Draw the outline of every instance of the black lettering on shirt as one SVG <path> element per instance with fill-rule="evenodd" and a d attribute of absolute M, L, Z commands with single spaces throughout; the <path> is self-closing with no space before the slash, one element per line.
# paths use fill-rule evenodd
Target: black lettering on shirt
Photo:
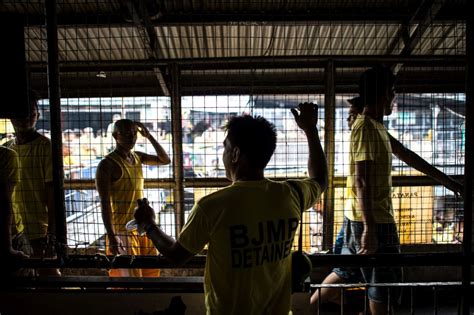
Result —
<path fill-rule="evenodd" d="M 257 241 L 255 238 L 252 238 L 252 243 L 254 246 L 258 246 L 262 244 L 264 241 L 264 235 L 263 226 L 263 222 L 259 222 L 258 224 L 259 238 Z"/>
<path fill-rule="evenodd" d="M 277 221 L 277 225 L 275 225 L 275 221 L 267 221 L 268 241 L 268 243 L 276 242 L 285 240 L 284 239 L 284 237 L 285 223 L 283 219 L 281 219 Z"/>
<path fill-rule="evenodd" d="M 242 248 L 247 246 L 249 242 L 248 235 L 247 237 L 248 230 L 247 226 L 243 225 L 236 225 L 234 226 L 230 226 L 230 235 L 231 247 L 234 248 Z"/>
<path fill-rule="evenodd" d="M 256 223 L 256 229 L 251 229 L 245 225 L 234 225 L 229 227 L 229 232 L 231 248 L 231 262 L 232 268 L 249 268 L 267 263 L 277 262 L 289 256 L 291 252 L 291 247 L 293 243 L 294 236 L 298 226 L 298 218 L 289 218 L 287 219 L 280 219 L 263 221 Z M 249 233 L 249 230 L 254 232 Z"/>

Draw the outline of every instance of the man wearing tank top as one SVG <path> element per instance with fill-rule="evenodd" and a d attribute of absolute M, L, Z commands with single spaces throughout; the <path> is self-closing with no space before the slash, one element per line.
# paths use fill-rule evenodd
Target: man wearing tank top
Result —
<path fill-rule="evenodd" d="M 157 251 L 151 242 L 145 237 L 138 235 L 136 231 L 127 231 L 125 225 L 133 216 L 136 200 L 143 198 L 144 180 L 142 169 L 142 165 L 166 165 L 170 163 L 170 157 L 142 123 L 124 119 L 115 122 L 112 135 L 116 143 L 115 149 L 99 163 L 96 174 L 96 186 L 100 199 L 103 221 L 107 232 L 106 251 L 108 255 L 124 254 L 137 256 L 142 255 L 157 255 Z M 112 277 L 159 277 L 159 269 L 112 269 L 108 275 Z M 156 156 L 133 150 L 137 137 L 138 132 L 151 143 L 156 152 Z"/>

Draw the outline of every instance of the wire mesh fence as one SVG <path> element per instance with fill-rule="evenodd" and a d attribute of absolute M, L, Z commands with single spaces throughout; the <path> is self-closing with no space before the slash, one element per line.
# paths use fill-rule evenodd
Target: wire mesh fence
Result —
<path fill-rule="evenodd" d="M 164 2 L 165 11 L 172 16 L 163 21 L 156 18 L 154 5 L 144 8 L 134 1 L 64 1 L 59 4 L 58 40 L 61 88 L 61 131 L 67 249 L 69 254 L 87 253 L 91 258 L 98 253 L 147 256 L 158 252 L 132 250 L 141 246 L 140 239 L 120 240 L 125 252 L 116 251 L 110 239 L 116 231 L 126 235 L 124 223 L 132 219 L 136 199 L 146 197 L 155 211 L 157 222 L 168 235 L 176 238 L 198 200 L 228 185 L 223 158 L 226 124 L 232 116 L 244 114 L 263 116 L 275 126 L 277 134 L 276 150 L 265 170 L 265 177 L 274 180 L 308 177 L 308 146 L 304 134 L 297 126 L 290 110 L 305 101 L 319 104 L 318 129 L 329 161 L 330 185 L 326 194 L 303 215 L 303 250 L 313 254 L 336 253 L 350 196 L 345 182 L 351 174 L 350 156 L 351 152 L 350 100 L 357 96 L 359 76 L 374 64 L 383 63 L 391 68 L 396 76 L 396 94 L 391 115 L 384 118 L 383 124 L 393 139 L 391 146 L 394 154 L 390 172 L 393 187 L 389 187 L 393 216 L 402 248 L 411 247 L 411 252 L 460 252 L 464 234 L 463 200 L 452 180 L 461 181 L 464 174 L 466 131 L 466 99 L 465 88 L 466 22 L 451 16 L 437 19 L 438 1 L 420 17 L 427 8 L 405 8 L 413 15 L 408 24 L 394 19 L 345 19 L 332 15 L 323 19 L 301 19 L 254 21 L 240 11 L 243 21 L 221 21 L 216 17 L 200 18 L 184 3 Z M 57 232 L 47 228 L 55 225 L 47 218 L 50 211 L 51 153 L 33 155 L 28 151 L 22 156 L 17 144 L 22 143 L 19 125 L 5 120 L 0 123 L 1 141 L 20 153 L 20 180 L 31 185 L 16 190 L 28 199 L 14 198 L 22 221 L 14 221 L 13 229 L 20 233 L 23 228 L 35 251 L 44 253 L 47 244 L 38 240 Z M 41 97 L 35 129 L 46 146 L 50 145 L 52 126 L 60 122 L 51 120 L 46 65 L 48 53 L 43 1 L 25 1 L 20 3 L 8 2 L 0 5 L 2 11 L 27 13 L 24 31 L 29 80 Z M 113 159 L 105 172 L 109 179 L 104 193 L 97 178 L 99 165 Z M 128 161 L 123 156 L 113 157 L 120 141 L 134 144 L 126 153 L 136 152 Z M 169 157 L 169 161 L 150 162 L 153 156 L 163 155 L 148 136 L 148 132 Z M 122 119 L 141 122 L 140 126 L 128 126 L 129 130 L 118 129 L 114 123 Z M 289 1 L 300 12 L 300 5 L 311 11 L 314 4 Z M 263 2 L 245 3 L 251 11 L 265 6 Z M 125 141 L 118 134 L 128 132 L 137 138 Z M 38 146 L 27 139 L 22 145 L 27 150 Z M 392 8 L 405 5 L 405 1 L 391 1 Z M 236 9 L 228 2 L 221 6 L 224 11 Z M 126 176 L 132 190 L 120 186 Z M 426 175 L 426 164 L 437 169 Z M 25 206 L 26 201 L 35 205 L 33 209 Z M 174 21 L 178 13 L 187 16 Z M 34 236 L 26 233 L 35 226 Z"/>

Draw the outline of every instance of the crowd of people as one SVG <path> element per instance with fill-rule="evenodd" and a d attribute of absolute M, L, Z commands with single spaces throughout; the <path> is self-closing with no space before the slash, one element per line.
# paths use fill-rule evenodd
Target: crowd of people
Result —
<path fill-rule="evenodd" d="M 175 239 L 166 234 L 155 221 L 155 212 L 144 198 L 144 181 L 142 165 L 162 166 L 171 163 L 168 154 L 143 123 L 117 118 L 110 131 L 115 144 L 109 153 L 91 150 L 86 155 L 104 156 L 98 165 L 95 179 L 107 238 L 106 250 L 109 255 L 162 255 L 178 266 L 185 263 L 207 246 L 204 286 L 207 314 L 289 314 L 291 307 L 292 260 L 291 249 L 303 212 L 314 206 L 328 186 L 328 168 L 318 129 L 318 106 L 311 103 L 304 103 L 291 110 L 296 125 L 305 135 L 308 148 L 307 179 L 276 181 L 265 178 L 264 171 L 277 146 L 276 127 L 264 118 L 245 115 L 231 117 L 226 124 L 222 159 L 227 177 L 233 184 L 201 198 L 196 202 L 179 236 Z M 433 178 L 458 194 L 462 194 L 462 186 L 406 148 L 389 134 L 383 123 L 383 117 L 391 114 L 395 92 L 395 76 L 385 66 L 377 66 L 364 72 L 359 80 L 359 96 L 351 101 L 348 122 L 351 128 L 349 161 L 350 169 L 347 181 L 348 201 L 344 213 L 344 222 L 340 238 L 343 255 L 365 255 L 377 253 L 400 253 L 400 244 L 392 206 L 392 154 Z M 31 110 L 28 118 L 12 120 L 16 137 L 0 149 L 1 171 L 2 254 L 11 257 L 54 257 L 54 209 L 52 189 L 51 141 L 36 131 L 35 126 L 38 116 L 37 97 L 31 95 Z M 370 284 L 368 291 L 370 314 L 386 314 L 400 301 L 401 291 L 373 284 L 403 282 L 402 268 L 373 267 L 369 268 L 336 268 L 322 283 L 327 284 L 361 282 Z M 310 301 L 313 306 L 329 302 L 340 303 L 340 289 L 326 288 L 314 292 Z M 112 269 L 109 276 L 159 277 L 158 269 Z M 133 150 L 139 133 L 155 149 L 153 154 Z M 127 229 L 126 224 L 133 218 L 139 229 Z M 59 275 L 59 269 L 39 271 L 49 275 Z M 74 141 L 71 135 L 65 133 L 65 143 Z M 91 130 L 84 130 L 82 137 L 91 137 Z"/>

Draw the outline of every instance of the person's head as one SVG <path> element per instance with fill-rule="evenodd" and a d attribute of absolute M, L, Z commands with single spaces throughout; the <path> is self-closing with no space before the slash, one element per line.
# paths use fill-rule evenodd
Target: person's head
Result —
<path fill-rule="evenodd" d="M 92 127 L 86 127 L 84 128 L 83 129 L 81 135 L 87 137 L 94 137 L 94 132 Z"/>
<path fill-rule="evenodd" d="M 276 147 L 276 133 L 275 126 L 262 117 L 253 117 L 249 115 L 244 115 L 240 116 L 235 116 L 230 119 L 225 127 L 227 135 L 224 141 L 224 149 L 223 160 L 227 177 L 232 180 L 232 176 L 237 168 L 245 166 L 248 171 L 263 171 L 274 152 Z"/>
<path fill-rule="evenodd" d="M 40 116 L 38 105 L 39 95 L 35 90 L 29 89 L 28 93 L 29 113 L 27 117 L 11 119 L 11 122 L 16 132 L 23 132 L 34 128 Z"/>
<path fill-rule="evenodd" d="M 117 145 L 127 150 L 131 150 L 134 146 L 136 142 L 138 129 L 134 121 L 127 119 L 121 119 L 115 122 L 113 131 L 112 135 L 116 141 Z"/>
<path fill-rule="evenodd" d="M 114 114 L 112 117 L 112 122 L 114 123 L 119 120 L 121 119 L 121 115 L 119 114 Z"/>
<path fill-rule="evenodd" d="M 71 129 L 66 129 L 63 133 L 63 140 L 66 142 L 71 142 L 75 140 L 76 138 L 75 132 Z"/>
<path fill-rule="evenodd" d="M 371 107 L 375 110 L 383 115 L 390 115 L 392 111 L 392 103 L 395 96 L 394 84 L 395 82 L 395 77 L 392 71 L 388 68 L 382 65 L 378 65 L 365 71 L 361 76 L 359 82 L 359 91 L 360 97 L 365 106 Z"/>
<path fill-rule="evenodd" d="M 362 113 L 364 109 L 364 105 L 361 98 L 359 97 L 354 97 L 354 98 L 347 100 L 350 104 L 349 111 L 347 119 L 347 123 L 349 128 L 352 129 L 352 126 L 355 121 L 357 117 L 357 115 Z"/>

